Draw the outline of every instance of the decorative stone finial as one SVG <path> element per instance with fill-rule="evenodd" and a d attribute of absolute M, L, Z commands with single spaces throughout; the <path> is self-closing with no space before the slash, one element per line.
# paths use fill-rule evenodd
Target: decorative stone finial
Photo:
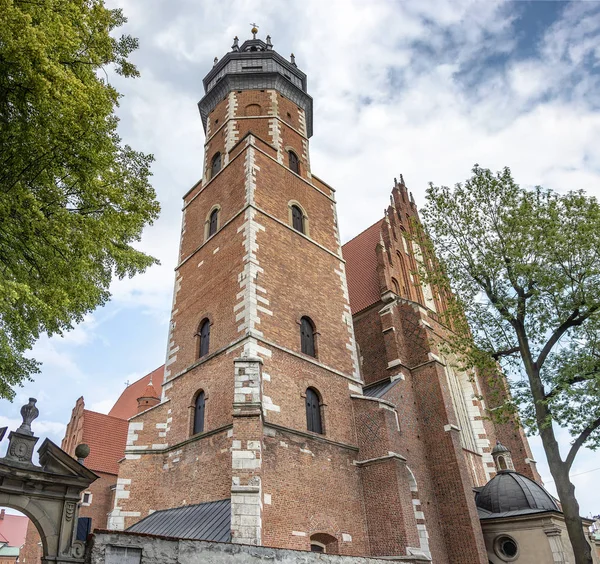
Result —
<path fill-rule="evenodd" d="M 266 39 L 267 50 L 272 50 L 273 46 L 271 40 L 271 36 L 267 34 Z"/>
<path fill-rule="evenodd" d="M 90 447 L 86 444 L 82 443 L 77 446 L 75 450 L 75 455 L 77 459 L 78 462 L 83 465 L 85 458 L 89 457 L 90 451 Z"/>
<path fill-rule="evenodd" d="M 31 430 L 31 425 L 32 421 L 36 419 L 39 414 L 39 410 L 35 405 L 37 401 L 35 398 L 29 398 L 29 403 L 23 406 L 20 411 L 23 421 L 21 425 L 16 432 L 20 434 L 25 435 L 33 436 L 33 432 Z"/>
<path fill-rule="evenodd" d="M 290 61 L 292 65 L 297 66 L 295 60 L 295 56 L 292 52 L 290 56 Z"/>
<path fill-rule="evenodd" d="M 402 185 L 405 185 L 404 178 L 403 179 L 403 174 L 400 174 L 400 180 Z"/>
<path fill-rule="evenodd" d="M 216 65 L 218 61 L 218 57 L 215 56 L 213 63 L 213 67 L 214 66 Z"/>
<path fill-rule="evenodd" d="M 253 35 L 253 39 L 256 39 L 256 35 L 258 32 L 258 26 L 256 23 L 252 23 L 250 24 L 252 27 L 251 32 Z"/>
<path fill-rule="evenodd" d="M 239 40 L 237 36 L 235 36 L 233 40 L 232 51 L 239 51 Z"/>

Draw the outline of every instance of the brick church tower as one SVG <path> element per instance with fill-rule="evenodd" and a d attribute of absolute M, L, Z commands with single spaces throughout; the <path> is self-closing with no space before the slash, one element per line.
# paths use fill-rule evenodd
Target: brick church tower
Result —
<path fill-rule="evenodd" d="M 472 490 L 493 475 L 491 454 L 471 456 L 461 443 L 460 424 L 443 364 L 429 345 L 427 331 L 444 331 L 427 312 L 437 298 L 414 287 L 401 297 L 410 281 L 394 275 L 403 285 L 394 287 L 386 257 L 396 220 L 387 217 L 359 239 L 363 245 L 352 261 L 360 292 L 373 293 L 357 311 L 352 289 L 349 295 L 336 217 L 335 191 L 311 172 L 308 141 L 312 134 L 312 102 L 304 73 L 274 50 L 268 35 L 265 41 L 255 38 L 233 46 L 203 79 L 205 95 L 198 104 L 206 136 L 202 178 L 184 197 L 181 237 L 161 401 L 130 418 L 126 451 L 120 467 L 108 528 L 129 528 L 141 532 L 343 554 L 402 557 L 403 561 L 463 564 L 488 562 Z M 480 451 L 494 439 L 494 429 L 480 420 L 469 448 Z M 398 186 L 393 196 L 415 216 L 417 210 Z M 361 366 L 354 334 L 353 313 L 361 333 Z M 468 408 L 463 416 L 474 420 L 481 415 Z M 161 510 L 160 519 L 148 518 Z"/>
<path fill-rule="evenodd" d="M 206 134 L 203 177 L 184 197 L 181 240 L 161 404 L 130 419 L 128 447 L 121 468 L 109 527 L 127 527 L 153 510 L 230 499 L 232 541 L 309 550 L 311 539 L 323 545 L 340 542 L 339 553 L 369 553 L 358 469 L 353 463 L 357 452 L 351 395 L 362 392 L 335 207 L 334 190 L 311 173 L 308 138 L 312 135 L 312 99 L 307 93 L 306 74 L 275 52 L 268 36 L 266 42 L 256 38 L 234 46 L 204 78 L 205 95 L 198 104 Z"/>

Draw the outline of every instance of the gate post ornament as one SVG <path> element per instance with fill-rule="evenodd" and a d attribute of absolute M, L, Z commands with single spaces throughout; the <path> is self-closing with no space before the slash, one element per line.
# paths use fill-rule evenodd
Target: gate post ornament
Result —
<path fill-rule="evenodd" d="M 28 466 L 33 466 L 32 458 L 34 448 L 39 438 L 33 436 L 31 429 L 31 424 L 34 419 L 38 417 L 39 411 L 35 405 L 37 400 L 34 398 L 29 398 L 29 402 L 21 408 L 22 424 L 17 430 L 9 434 L 9 445 L 5 459 L 7 460 Z"/>
<path fill-rule="evenodd" d="M 84 564 L 85 543 L 76 540 L 76 532 L 81 494 L 99 477 L 81 463 L 89 453 L 89 447 L 80 444 L 76 451 L 77 460 L 47 438 L 38 450 L 39 458 L 39 465 L 32 462 L 33 451 L 38 439 L 31 430 L 31 423 L 39 414 L 35 398 L 30 398 L 28 403 L 21 408 L 22 424 L 14 431 L 9 433 L 9 443 L 6 456 L 0 459 L 0 505 L 6 505 L 22 511 L 34 522 L 42 539 L 43 556 L 42 561 L 48 564 Z M 0 441 L 4 436 L 7 428 L 0 428 Z"/>

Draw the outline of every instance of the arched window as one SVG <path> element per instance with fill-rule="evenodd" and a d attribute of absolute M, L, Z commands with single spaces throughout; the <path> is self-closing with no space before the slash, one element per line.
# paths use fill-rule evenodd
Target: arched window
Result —
<path fill-rule="evenodd" d="M 199 332 L 200 343 L 199 348 L 199 357 L 202 357 L 208 354 L 209 350 L 210 332 L 210 320 L 207 318 L 201 322 Z"/>
<path fill-rule="evenodd" d="M 292 225 L 295 230 L 304 233 L 304 215 L 301 209 L 296 205 L 291 205 L 292 217 Z"/>
<path fill-rule="evenodd" d="M 394 292 L 398 295 L 400 295 L 400 288 L 398 282 L 395 278 L 391 278 L 394 290 Z"/>
<path fill-rule="evenodd" d="M 196 434 L 204 432 L 205 401 L 205 395 L 204 391 L 200 391 L 196 398 L 194 409 L 194 417 L 193 434 Z"/>
<path fill-rule="evenodd" d="M 306 396 L 305 400 L 306 406 L 307 430 L 313 432 L 321 434 L 323 433 L 322 429 L 320 401 L 319 396 L 316 390 L 312 388 L 308 388 L 306 391 Z"/>
<path fill-rule="evenodd" d="M 301 352 L 310 356 L 314 357 L 316 356 L 315 343 L 315 330 L 314 325 L 311 319 L 307 317 L 302 317 L 300 325 L 301 337 Z"/>
<path fill-rule="evenodd" d="M 211 169 L 211 178 L 212 178 L 220 171 L 221 167 L 221 153 L 217 152 L 214 156 L 212 160 Z"/>
<path fill-rule="evenodd" d="M 402 271 L 403 283 L 404 296 L 410 299 L 410 283 L 408 278 L 408 274 L 406 270 L 406 266 L 403 259 L 401 253 L 397 250 L 397 256 L 400 266 L 400 270 Z"/>
<path fill-rule="evenodd" d="M 289 168 L 294 172 L 297 174 L 300 174 L 300 169 L 298 156 L 292 151 L 288 151 L 289 159 Z"/>
<path fill-rule="evenodd" d="M 312 552 L 317 552 L 333 554 L 339 554 L 338 543 L 337 539 L 333 536 L 325 533 L 317 533 L 310 536 L 310 546 Z"/>
<path fill-rule="evenodd" d="M 210 215 L 209 224 L 208 237 L 210 237 L 216 233 L 218 226 L 218 221 L 219 209 L 217 208 L 212 211 Z"/>
<path fill-rule="evenodd" d="M 499 456 L 498 458 L 498 462 L 500 470 L 506 470 L 507 468 L 507 464 L 505 459 L 503 456 Z"/>

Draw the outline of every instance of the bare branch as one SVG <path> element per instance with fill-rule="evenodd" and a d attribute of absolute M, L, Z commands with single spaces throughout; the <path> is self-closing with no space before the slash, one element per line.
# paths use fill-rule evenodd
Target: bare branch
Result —
<path fill-rule="evenodd" d="M 589 308 L 587 312 L 581 315 L 577 307 L 570 315 L 554 332 L 543 348 L 538 357 L 536 363 L 538 369 L 541 369 L 547 357 L 554 346 L 565 333 L 572 327 L 579 326 L 594 313 L 597 311 L 600 306 L 596 305 Z"/>
<path fill-rule="evenodd" d="M 599 417 L 589 425 L 579 436 L 574 442 L 565 460 L 565 463 L 568 469 L 570 469 L 577 453 L 579 449 L 583 444 L 589 437 L 593 431 L 600 427 L 600 417 Z"/>
<path fill-rule="evenodd" d="M 586 374 L 575 377 L 566 382 L 561 386 L 556 386 L 549 392 L 545 396 L 546 400 L 552 399 L 554 397 L 568 386 L 590 380 L 595 376 L 596 372 L 591 372 Z"/>
<path fill-rule="evenodd" d="M 508 356 L 519 352 L 520 351 L 520 347 L 516 346 L 509 349 L 502 350 L 500 351 L 495 352 L 490 356 L 496 360 L 503 356 Z"/>

